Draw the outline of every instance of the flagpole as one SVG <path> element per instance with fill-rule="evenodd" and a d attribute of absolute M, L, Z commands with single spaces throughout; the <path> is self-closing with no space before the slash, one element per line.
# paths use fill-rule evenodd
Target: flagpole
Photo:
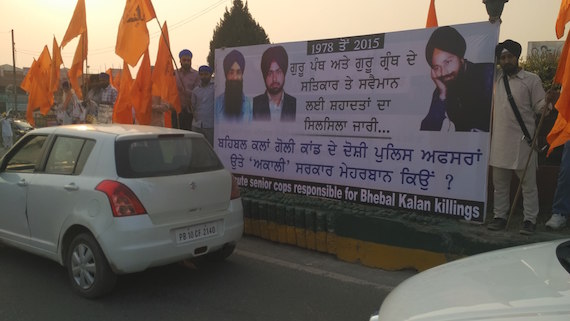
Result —
<path fill-rule="evenodd" d="M 167 45 L 168 51 L 176 69 L 178 71 L 179 70 L 177 64 L 173 55 L 170 47 L 170 43 L 167 40 L 162 29 L 162 27 L 157 17 L 155 15 L 155 18 L 159 27 L 160 32 L 163 39 Z M 184 91 L 185 92 L 186 92 L 186 88 L 185 88 L 180 75 L 177 71 L 176 74 L 176 75 Z M 176 116 L 178 128 L 180 128 L 180 119 L 179 115 L 174 108 L 174 112 L 176 113 Z M 194 118 L 194 113 L 193 108 L 189 106 L 191 114 Z"/>

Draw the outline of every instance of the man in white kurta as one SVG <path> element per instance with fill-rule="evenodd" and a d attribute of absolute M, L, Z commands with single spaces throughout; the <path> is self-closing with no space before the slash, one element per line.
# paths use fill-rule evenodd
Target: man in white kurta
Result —
<path fill-rule="evenodd" d="M 13 134 L 11 126 L 11 121 L 10 116 L 7 116 L 4 112 L 0 121 L 1 122 L 2 134 L 2 141 L 4 148 L 8 149 L 12 147 L 13 138 Z"/>
<path fill-rule="evenodd" d="M 521 51 L 521 45 L 511 40 L 497 44 L 496 53 L 501 69 L 496 75 L 494 101 L 490 164 L 492 168 L 494 191 L 494 220 L 487 226 L 491 230 L 501 230 L 505 228 L 510 208 L 510 187 L 513 172 L 521 179 L 531 149 L 528 143 L 523 139 L 523 132 L 518 122 L 508 99 L 503 78 L 508 77 L 509 85 L 515 102 L 528 131 L 532 136 L 535 131 L 535 117 L 548 103 L 546 98 L 541 79 L 535 74 L 520 69 L 518 62 Z M 534 151 L 522 184 L 523 208 L 524 219 L 520 234 L 528 234 L 534 233 L 539 208 L 538 193 L 536 181 L 537 155 Z"/>

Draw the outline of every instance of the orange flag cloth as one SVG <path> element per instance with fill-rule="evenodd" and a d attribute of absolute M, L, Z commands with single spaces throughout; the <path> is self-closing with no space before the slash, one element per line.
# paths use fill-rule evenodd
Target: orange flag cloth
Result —
<path fill-rule="evenodd" d="M 121 84 L 115 104 L 113 110 L 113 123 L 129 124 L 133 124 L 132 103 L 131 104 L 130 94 L 131 88 L 133 81 L 128 65 L 124 60 L 123 64 L 123 68 L 121 72 Z"/>
<path fill-rule="evenodd" d="M 85 1 L 83 0 L 78 0 L 71 20 L 67 30 L 61 44 L 61 47 L 64 47 L 69 41 L 78 36 L 87 32 Z"/>
<path fill-rule="evenodd" d="M 556 121 L 548 135 L 547 140 L 550 145 L 547 155 L 551 153 L 553 149 L 563 144 L 570 139 L 570 72 L 566 72 L 570 69 L 570 43 L 567 36 L 560 58 L 555 77 L 553 83 L 561 83 L 562 89 L 561 94 L 555 106 L 558 111 L 558 115 Z M 570 0 L 562 0 L 559 13 L 556 23 L 556 32 L 558 39 L 564 35 L 565 25 L 570 19 Z"/>
<path fill-rule="evenodd" d="M 555 27 L 557 38 L 560 39 L 564 34 L 565 26 L 568 21 L 570 21 L 570 1 L 568 0 L 562 0 L 557 19 Z"/>
<path fill-rule="evenodd" d="M 437 17 L 436 14 L 434 1 L 436 0 L 431 0 L 430 2 L 430 6 L 429 6 L 427 19 L 426 24 L 426 28 L 435 27 L 439 26 L 438 25 Z"/>
<path fill-rule="evenodd" d="M 34 125 L 33 111 L 39 109 L 44 116 L 50 109 L 54 102 L 53 93 L 50 92 L 49 87 L 51 63 L 51 58 L 47 46 L 44 46 L 44 48 L 38 59 L 34 61 L 31 67 L 21 85 L 22 88 L 29 93 L 26 117 L 30 124 Z"/>
<path fill-rule="evenodd" d="M 150 0 L 127 0 L 124 12 L 119 25 L 116 44 L 115 53 L 130 65 L 134 67 L 137 63 L 144 52 L 148 49 L 149 43 L 149 35 L 146 23 L 156 17 L 153 6 Z"/>
<path fill-rule="evenodd" d="M 151 69 L 148 48 L 145 52 L 135 80 L 130 91 L 131 95 L 131 99 L 135 112 L 135 117 L 138 124 L 145 125 L 149 125 L 151 121 L 152 86 Z"/>
<path fill-rule="evenodd" d="M 60 75 L 60 67 L 63 61 L 60 48 L 57 43 L 55 36 L 53 40 L 52 51 L 52 56 L 53 54 L 50 73 L 50 78 L 49 87 L 51 92 L 53 93 L 57 91 L 59 87 Z"/>
<path fill-rule="evenodd" d="M 160 96 L 162 100 L 167 102 L 179 112 L 181 111 L 179 95 L 171 56 L 169 46 L 169 36 L 166 21 L 162 28 L 162 34 L 160 38 L 156 62 L 152 74 L 152 96 Z"/>
<path fill-rule="evenodd" d="M 81 87 L 79 85 L 78 81 L 79 77 L 83 75 L 83 61 L 85 61 L 87 57 L 87 33 L 83 33 L 80 38 L 74 56 L 71 68 L 68 72 L 68 77 L 72 88 L 79 99 L 83 99 Z"/>

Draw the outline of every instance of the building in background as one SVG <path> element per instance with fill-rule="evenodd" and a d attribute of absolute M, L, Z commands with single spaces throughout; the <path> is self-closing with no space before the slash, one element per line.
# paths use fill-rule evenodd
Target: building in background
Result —
<path fill-rule="evenodd" d="M 552 54 L 556 56 L 560 56 L 564 43 L 564 41 L 532 41 L 528 43 L 527 56 L 535 56 L 544 57 L 550 54 Z"/>

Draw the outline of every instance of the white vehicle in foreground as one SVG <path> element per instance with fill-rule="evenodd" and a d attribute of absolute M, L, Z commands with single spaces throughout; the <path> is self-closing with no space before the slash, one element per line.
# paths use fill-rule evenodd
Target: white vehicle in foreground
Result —
<path fill-rule="evenodd" d="M 512 321 L 517 320 L 566 321 L 570 320 L 570 239 L 560 240 L 516 247 L 489 252 L 462 259 L 436 267 L 418 274 L 408 279 L 398 286 L 385 298 L 377 315 L 372 316 L 370 320 L 381 320 L 398 321 L 402 320 L 431 321 L 469 320 L 470 321 L 489 320 Z"/>
<path fill-rule="evenodd" d="M 28 133 L 0 160 L 0 242 L 55 260 L 66 267 L 73 289 L 83 297 L 94 298 L 111 291 L 115 284 L 117 275 L 135 272 L 199 256 L 215 259 L 224 259 L 232 253 L 243 232 L 243 210 L 238 187 L 230 172 L 225 169 L 213 150 L 202 135 L 187 131 L 157 127 L 113 124 L 109 125 L 77 125 L 41 128 Z"/>

